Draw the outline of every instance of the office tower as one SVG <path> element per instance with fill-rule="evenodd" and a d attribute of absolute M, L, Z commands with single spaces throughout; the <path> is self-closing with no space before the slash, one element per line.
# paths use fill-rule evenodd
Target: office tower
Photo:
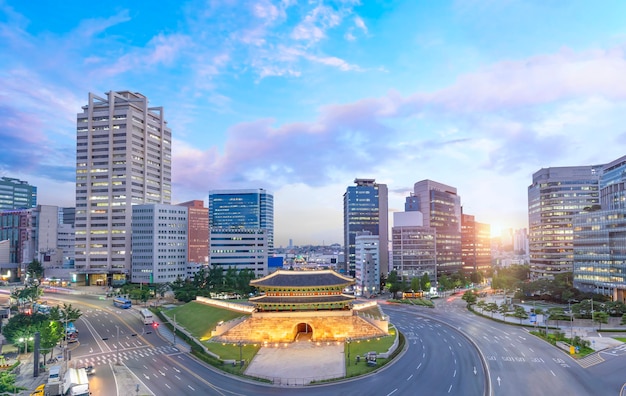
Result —
<path fill-rule="evenodd" d="M 380 292 L 380 240 L 378 235 L 373 235 L 368 231 L 357 232 L 355 239 L 355 295 L 367 297 Z"/>
<path fill-rule="evenodd" d="M 2 177 L 0 179 L 0 211 L 35 208 L 37 204 L 37 187 L 29 185 L 27 181 L 22 181 L 16 178 Z"/>
<path fill-rule="evenodd" d="M 73 226 L 75 223 L 76 208 L 74 207 L 60 207 L 58 211 L 59 213 L 59 224 L 69 224 Z"/>
<path fill-rule="evenodd" d="M 600 205 L 590 206 L 580 214 L 573 216 L 573 276 L 574 286 L 582 291 L 602 294 L 612 296 L 613 301 L 626 302 L 626 225 L 626 155 L 603 166 L 600 175 L 599 185 Z"/>
<path fill-rule="evenodd" d="M 515 230 L 514 235 L 513 247 L 515 254 L 528 255 L 529 250 L 528 249 L 528 233 L 526 228 L 524 228 Z"/>
<path fill-rule="evenodd" d="M 603 165 L 586 166 L 543 168 L 533 174 L 533 182 L 528 188 L 529 236 L 530 267 L 532 280 L 544 277 L 550 277 L 563 272 L 571 272 L 573 268 L 573 216 L 595 205 L 599 205 L 599 176 Z"/>
<path fill-rule="evenodd" d="M 413 197 L 418 205 L 417 210 L 423 213 L 424 226 L 436 229 L 437 275 L 450 275 L 462 269 L 461 246 L 461 211 L 460 198 L 457 194 L 456 188 L 430 180 L 423 180 L 415 183 Z"/>
<path fill-rule="evenodd" d="M 217 265 L 225 269 L 232 268 L 239 270 L 248 269 L 253 270 L 256 277 L 268 275 L 268 258 L 274 253 L 274 212 L 273 195 L 263 189 L 243 189 L 241 190 L 217 190 L 209 191 L 209 262 L 211 266 Z"/>
<path fill-rule="evenodd" d="M 467 275 L 480 272 L 485 276 L 491 268 L 491 232 L 489 224 L 481 223 L 475 221 L 475 216 L 466 214 L 462 214 L 461 223 L 461 231 L 463 272 Z"/>
<path fill-rule="evenodd" d="M 393 212 L 392 241 L 392 268 L 397 273 L 399 278 L 406 284 L 410 284 L 413 278 L 421 278 L 424 274 L 428 275 L 433 285 L 435 284 L 437 278 L 436 257 L 436 232 L 434 228 L 424 226 L 423 215 L 421 212 L 414 210 L 402 212 Z"/>
<path fill-rule="evenodd" d="M 161 283 L 172 282 L 178 279 L 187 279 L 187 249 L 188 209 L 182 206 L 161 204 L 132 205 L 132 248 L 131 283 Z"/>
<path fill-rule="evenodd" d="M 373 235 L 378 235 L 380 242 L 380 267 L 381 275 L 386 275 L 389 269 L 388 228 L 388 191 L 386 185 L 375 183 L 375 179 L 358 179 L 354 180 L 355 186 L 349 186 L 343 196 L 344 224 L 344 245 L 346 265 L 345 271 L 351 276 L 355 277 L 355 241 L 357 232 L 368 231 Z"/>
<path fill-rule="evenodd" d="M 208 265 L 209 257 L 209 229 L 208 208 L 204 207 L 204 202 L 200 200 L 195 200 L 177 204 L 188 208 L 188 239 L 189 243 L 188 250 L 188 263 Z"/>
<path fill-rule="evenodd" d="M 75 231 L 76 235 L 75 267 L 78 284 L 97 284 L 120 285 L 126 282 L 130 274 L 132 204 L 171 204 L 171 131 L 167 125 L 162 107 L 150 107 L 147 98 L 141 94 L 124 91 L 109 91 L 104 98 L 90 93 L 87 104 L 77 116 L 76 201 Z"/>
<path fill-rule="evenodd" d="M 22 273 L 18 273 L 23 269 L 22 263 L 32 261 L 34 248 L 29 245 L 32 235 L 32 223 L 33 209 L 24 209 L 22 210 L 13 210 L 0 212 L 0 241 L 9 240 L 9 263 L 16 264 L 14 274 L 19 277 Z"/>

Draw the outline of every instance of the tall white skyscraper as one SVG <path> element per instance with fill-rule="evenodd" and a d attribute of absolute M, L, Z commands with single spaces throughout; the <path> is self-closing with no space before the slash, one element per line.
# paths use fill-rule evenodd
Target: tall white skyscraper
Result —
<path fill-rule="evenodd" d="M 90 92 L 87 104 L 77 116 L 76 197 L 76 216 L 75 225 L 76 239 L 75 266 L 78 284 L 105 284 L 116 285 L 124 283 L 130 274 L 131 256 L 131 232 L 132 204 L 171 204 L 171 131 L 167 126 L 162 107 L 150 107 L 147 98 L 141 94 L 127 91 L 109 91 L 104 98 Z"/>

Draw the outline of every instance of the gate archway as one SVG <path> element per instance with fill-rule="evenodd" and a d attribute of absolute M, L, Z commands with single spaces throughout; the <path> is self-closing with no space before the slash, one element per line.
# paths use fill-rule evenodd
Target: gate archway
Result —
<path fill-rule="evenodd" d="M 298 323 L 296 326 L 295 336 L 295 340 L 298 341 L 308 340 L 312 339 L 313 333 L 313 328 L 307 323 Z"/>

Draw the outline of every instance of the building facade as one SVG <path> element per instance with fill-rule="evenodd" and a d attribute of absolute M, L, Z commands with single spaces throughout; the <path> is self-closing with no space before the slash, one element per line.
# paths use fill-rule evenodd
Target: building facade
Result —
<path fill-rule="evenodd" d="M 355 240 L 355 295 L 360 296 L 368 297 L 374 294 L 380 293 L 380 240 L 377 235 L 373 235 L 367 231 L 357 233 Z"/>
<path fill-rule="evenodd" d="M 163 107 L 150 107 L 147 98 L 141 94 L 127 91 L 109 91 L 104 98 L 90 92 L 87 104 L 77 116 L 76 184 L 75 255 L 75 267 L 78 284 L 98 284 L 121 285 L 130 277 L 132 205 L 145 204 L 171 204 L 171 131 L 164 118 Z"/>
<path fill-rule="evenodd" d="M 37 204 L 37 187 L 29 185 L 27 181 L 23 181 L 15 178 L 1 177 L 0 180 L 0 211 L 23 209 L 35 208 Z"/>
<path fill-rule="evenodd" d="M 356 236 L 358 232 L 367 231 L 379 237 L 380 259 L 380 268 L 381 274 L 387 275 L 389 266 L 389 252 L 388 245 L 389 241 L 388 230 L 388 192 L 386 184 L 377 184 L 374 179 L 354 179 L 355 186 L 349 186 L 343 196 L 344 224 L 344 244 L 346 265 L 345 274 L 354 277 L 356 273 L 355 260 Z"/>
<path fill-rule="evenodd" d="M 584 291 L 597 293 L 611 296 L 614 301 L 626 302 L 626 155 L 605 165 L 602 169 L 599 183 L 600 207 L 591 207 L 586 211 L 574 217 L 573 226 L 573 235 L 574 261 L 573 265 L 574 281 L 574 286 Z"/>
<path fill-rule="evenodd" d="M 209 213 L 208 208 L 204 207 L 204 202 L 200 200 L 195 200 L 177 204 L 188 208 L 188 239 L 189 243 L 188 252 L 188 262 L 197 264 L 208 265 L 209 259 Z"/>
<path fill-rule="evenodd" d="M 533 173 L 533 183 L 528 188 L 529 238 L 529 254 L 531 274 L 531 279 L 550 277 L 563 272 L 571 272 L 573 268 L 573 217 L 587 209 L 599 205 L 599 178 L 603 165 L 587 166 L 545 168 Z"/>
<path fill-rule="evenodd" d="M 238 270 L 247 269 L 253 270 L 256 276 L 264 276 L 268 274 L 268 257 L 272 256 L 274 251 L 274 204 L 273 195 L 264 189 L 244 189 L 240 190 L 215 190 L 209 191 L 209 262 L 211 266 L 221 266 L 225 269 L 234 268 Z"/>
<path fill-rule="evenodd" d="M 164 283 L 187 278 L 187 229 L 188 225 L 187 208 L 182 206 L 159 204 L 132 205 L 132 250 L 131 283 Z"/>
<path fill-rule="evenodd" d="M 266 231 L 262 229 L 240 228 L 210 228 L 210 243 L 209 264 L 211 267 L 215 266 L 220 267 L 225 271 L 232 268 L 238 271 L 245 270 L 253 270 L 256 277 L 266 276 L 269 272 L 268 267 L 268 248 L 267 244 Z"/>
<path fill-rule="evenodd" d="M 463 271 L 466 275 L 479 272 L 484 275 L 488 273 L 492 266 L 491 247 L 491 229 L 489 224 L 481 223 L 475 221 L 475 216 L 462 213 L 461 226 L 462 253 Z"/>
<path fill-rule="evenodd" d="M 421 278 L 424 274 L 428 275 L 433 285 L 436 283 L 437 277 L 436 254 L 436 229 L 423 226 L 423 216 L 421 212 L 414 210 L 403 212 L 394 212 L 393 216 L 392 239 L 392 261 L 393 269 L 401 280 L 410 285 L 412 278 Z"/>
<path fill-rule="evenodd" d="M 437 275 L 449 275 L 462 270 L 461 241 L 461 203 L 456 188 L 430 180 L 422 180 L 414 184 L 414 193 L 410 204 L 423 214 L 424 226 L 434 228 L 436 232 Z"/>

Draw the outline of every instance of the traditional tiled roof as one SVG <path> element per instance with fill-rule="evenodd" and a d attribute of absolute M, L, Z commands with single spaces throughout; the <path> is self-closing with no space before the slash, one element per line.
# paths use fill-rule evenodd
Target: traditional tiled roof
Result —
<path fill-rule="evenodd" d="M 355 299 L 353 296 L 345 295 L 314 296 L 300 296 L 296 297 L 286 296 L 269 296 L 263 295 L 249 299 L 251 303 L 258 304 L 321 304 L 353 301 Z"/>
<path fill-rule="evenodd" d="M 327 286 L 347 286 L 355 283 L 354 279 L 339 274 L 332 270 L 298 271 L 291 271 L 279 270 L 262 278 L 250 281 L 250 285 L 256 287 L 262 288 L 285 287 L 304 287 Z"/>

